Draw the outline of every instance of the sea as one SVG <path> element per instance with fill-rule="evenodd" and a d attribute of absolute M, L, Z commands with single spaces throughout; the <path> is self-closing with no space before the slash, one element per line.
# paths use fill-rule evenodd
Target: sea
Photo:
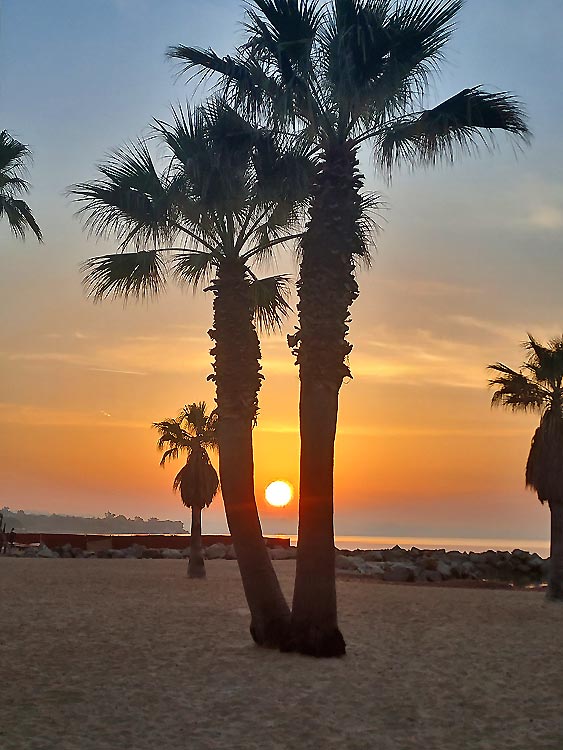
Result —
<path fill-rule="evenodd" d="M 489 550 L 502 551 L 511 551 L 518 549 L 536 553 L 543 557 L 549 557 L 550 551 L 549 541 L 544 539 L 513 539 L 473 538 L 412 537 L 358 536 L 335 536 L 335 546 L 339 549 L 353 550 L 358 549 L 386 549 L 398 545 L 407 549 L 414 547 L 421 549 L 438 549 L 480 552 Z M 281 534 L 277 536 L 290 539 L 292 545 L 296 545 L 297 537 L 293 535 L 285 535 Z"/>

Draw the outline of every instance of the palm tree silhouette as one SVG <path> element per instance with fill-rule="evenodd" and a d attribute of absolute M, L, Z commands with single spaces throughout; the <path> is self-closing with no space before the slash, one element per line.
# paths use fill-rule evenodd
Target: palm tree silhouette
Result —
<path fill-rule="evenodd" d="M 16 140 L 5 131 L 0 131 L 0 218 L 6 217 L 13 233 L 17 237 L 24 239 L 27 230 L 31 229 L 39 241 L 42 241 L 42 234 L 28 204 L 18 196 L 27 193 L 29 189 L 29 184 L 24 178 L 26 167 L 31 155 L 28 147 Z"/>
<path fill-rule="evenodd" d="M 528 352 L 528 357 L 518 372 L 498 362 L 488 367 L 498 375 L 489 384 L 496 389 L 492 398 L 492 406 L 503 406 L 514 411 L 535 412 L 540 414 L 540 423 L 533 437 L 526 467 L 526 485 L 537 493 L 540 502 L 548 504 L 551 516 L 551 553 L 549 582 L 547 594 L 548 599 L 563 601 L 563 337 L 551 339 L 545 347 L 529 335 L 523 346 Z"/>
<path fill-rule="evenodd" d="M 84 263 L 85 285 L 93 298 L 153 296 L 163 288 L 169 270 L 175 280 L 213 293 L 212 354 L 218 418 L 217 431 L 222 496 L 251 615 L 251 635 L 258 644 L 278 647 L 287 635 L 290 613 L 265 546 L 255 500 L 252 431 L 258 413 L 258 393 L 262 382 L 260 345 L 256 328 L 268 332 L 277 329 L 290 309 L 286 299 L 288 280 L 284 274 L 258 279 L 251 267 L 270 258 L 275 247 L 299 236 L 296 225 L 303 201 L 307 200 L 313 175 L 312 165 L 300 152 L 286 149 L 283 142 L 266 130 L 253 128 L 226 104 L 216 101 L 194 110 L 176 110 L 172 124 L 157 122 L 156 134 L 168 149 L 169 159 L 159 174 L 145 142 L 116 151 L 110 161 L 100 166 L 103 179 L 74 186 L 69 192 L 83 204 L 86 226 L 94 233 L 118 238 L 121 252 L 92 259 Z"/>
<path fill-rule="evenodd" d="M 159 431 L 158 447 L 163 453 L 160 463 L 163 467 L 166 462 L 178 458 L 182 453 L 186 453 L 186 462 L 175 477 L 173 484 L 174 491 L 180 490 L 180 494 L 183 504 L 191 510 L 190 552 L 187 575 L 191 578 L 202 578 L 206 576 L 202 545 L 202 529 L 201 518 L 202 510 L 210 505 L 219 488 L 219 477 L 209 458 L 209 450 L 217 449 L 217 415 L 214 411 L 209 415 L 205 401 L 185 406 L 178 417 L 154 423 L 154 427 Z"/>
<path fill-rule="evenodd" d="M 344 378 L 351 376 L 347 360 L 353 346 L 347 340 L 351 305 L 360 293 L 355 276 L 358 261 L 369 258 L 370 237 L 366 229 L 358 154 L 361 144 L 370 141 L 376 163 L 387 176 L 395 164 L 428 165 L 489 144 L 496 128 L 523 139 L 529 133 L 516 99 L 505 93 L 490 94 L 478 87 L 466 89 L 432 109 L 423 110 L 422 99 L 432 74 L 437 70 L 463 0 L 333 0 L 327 4 L 314 0 L 248 0 L 245 27 L 248 40 L 231 56 L 221 57 L 213 51 L 176 45 L 168 53 L 180 62 L 184 71 L 205 78 L 218 73 L 220 89 L 230 102 L 283 128 L 296 127 L 322 164 L 313 192 L 309 223 L 301 244 L 301 263 L 298 290 L 299 329 L 289 340 L 300 368 L 300 418 L 301 448 L 298 552 L 292 616 L 294 649 L 318 656 L 343 655 L 346 646 L 338 627 L 335 588 L 333 510 L 333 467 L 339 391 Z"/>

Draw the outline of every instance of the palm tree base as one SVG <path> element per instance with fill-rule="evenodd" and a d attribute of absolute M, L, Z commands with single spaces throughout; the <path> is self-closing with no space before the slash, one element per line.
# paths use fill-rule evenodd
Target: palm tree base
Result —
<path fill-rule="evenodd" d="M 285 646 L 280 647 L 282 651 L 290 651 L 318 658 L 328 658 L 341 657 L 346 654 L 346 644 L 341 632 L 338 628 L 323 628 L 316 625 L 310 625 L 306 624 L 298 625 L 293 624 L 291 630 L 291 635 Z"/>
<path fill-rule="evenodd" d="M 255 619 L 251 622 L 250 629 L 251 636 L 256 645 L 266 648 L 277 649 L 284 651 L 292 650 L 285 648 L 289 640 L 290 626 L 289 618 L 270 620 L 266 622 L 260 622 Z"/>
<path fill-rule="evenodd" d="M 194 560 L 190 560 L 188 566 L 187 574 L 190 579 L 206 579 L 206 571 L 204 562 L 203 558 Z"/>
<path fill-rule="evenodd" d="M 188 570 L 188 578 L 193 579 L 200 579 L 198 580 L 206 579 L 206 573 L 205 569 L 201 570 L 193 571 Z"/>

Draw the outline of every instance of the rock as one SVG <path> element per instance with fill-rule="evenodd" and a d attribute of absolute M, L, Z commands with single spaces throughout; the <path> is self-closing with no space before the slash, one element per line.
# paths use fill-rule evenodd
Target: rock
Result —
<path fill-rule="evenodd" d="M 449 580 L 452 576 L 452 572 L 450 567 L 444 560 L 439 560 L 436 567 L 436 571 L 440 574 L 443 580 Z"/>
<path fill-rule="evenodd" d="M 542 566 L 544 561 L 538 553 L 532 553 L 528 561 L 528 566 L 532 569 L 540 569 Z"/>
<path fill-rule="evenodd" d="M 34 558 L 38 556 L 38 549 L 40 548 L 33 546 L 29 546 L 27 547 L 26 547 L 23 553 L 24 558 L 25 557 L 32 557 Z"/>
<path fill-rule="evenodd" d="M 396 563 L 388 566 L 384 572 L 383 579 L 384 581 L 401 582 L 413 581 L 415 577 L 416 569 L 414 566 L 400 563 Z"/>
<path fill-rule="evenodd" d="M 111 549 L 108 549 L 104 550 L 99 550 L 95 552 L 95 556 L 100 559 L 111 559 L 113 550 Z"/>
<path fill-rule="evenodd" d="M 72 552 L 72 544 L 68 543 L 62 546 L 59 553 L 61 557 L 66 558 L 71 558 L 74 556 Z"/>
<path fill-rule="evenodd" d="M 126 558 L 133 558 L 140 559 L 143 557 L 143 553 L 146 549 L 145 545 L 136 544 L 136 543 L 127 548 L 123 550 Z"/>
<path fill-rule="evenodd" d="M 189 558 L 190 554 L 190 547 L 187 547 L 181 550 L 181 552 L 182 558 L 187 559 L 185 558 Z"/>
<path fill-rule="evenodd" d="M 42 543 L 37 549 L 36 557 L 45 558 L 57 558 L 59 557 L 58 553 L 52 550 Z"/>
<path fill-rule="evenodd" d="M 396 544 L 393 548 L 381 551 L 383 560 L 386 562 L 395 562 L 402 561 L 408 558 L 408 554 L 406 550 L 397 545 Z"/>
<path fill-rule="evenodd" d="M 442 575 L 436 570 L 424 570 L 424 577 L 427 582 L 433 583 L 437 583 L 442 581 Z"/>
<path fill-rule="evenodd" d="M 160 549 L 153 548 L 143 549 L 142 558 L 145 559 L 161 559 L 162 555 Z"/>
<path fill-rule="evenodd" d="M 372 562 L 368 561 L 361 566 L 361 570 L 362 574 L 375 579 L 383 580 L 385 571 L 383 565 L 376 562 Z"/>
<path fill-rule="evenodd" d="M 108 557 L 111 559 L 122 559 L 126 557 L 125 550 L 117 549 L 110 549 L 112 550 L 108 550 Z"/>
<path fill-rule="evenodd" d="M 381 550 L 369 550 L 364 553 L 363 558 L 367 562 L 374 562 L 378 563 L 384 561 L 383 555 Z"/>
<path fill-rule="evenodd" d="M 182 559 L 182 554 L 180 550 L 174 549 L 163 549 L 161 553 L 162 558 L 167 559 Z"/>
<path fill-rule="evenodd" d="M 363 564 L 363 558 L 349 557 L 340 554 L 336 555 L 335 562 L 335 567 L 339 570 L 344 570 L 357 571 L 361 568 L 358 567 L 357 560 L 361 560 Z"/>
<path fill-rule="evenodd" d="M 232 544 L 227 547 L 227 548 L 225 556 L 225 559 L 230 560 L 236 560 L 237 558 L 235 548 L 233 544 Z"/>
<path fill-rule="evenodd" d="M 225 545 L 221 543 L 217 543 L 209 546 L 205 550 L 205 557 L 208 559 L 225 559 L 227 549 Z"/>
<path fill-rule="evenodd" d="M 84 551 L 80 548 L 72 548 L 72 557 L 77 558 L 83 558 L 84 556 Z"/>
<path fill-rule="evenodd" d="M 294 553 L 291 548 L 277 547 L 272 549 L 271 555 L 271 559 L 276 560 L 283 560 L 294 559 L 296 555 Z M 296 552 L 296 548 L 294 548 Z"/>
<path fill-rule="evenodd" d="M 468 561 L 462 563 L 460 567 L 461 569 L 461 577 L 464 578 L 475 579 L 479 578 L 477 572 L 473 563 Z"/>

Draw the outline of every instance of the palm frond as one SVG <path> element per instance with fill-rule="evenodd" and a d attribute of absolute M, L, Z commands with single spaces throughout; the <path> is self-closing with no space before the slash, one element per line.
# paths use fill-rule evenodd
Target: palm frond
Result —
<path fill-rule="evenodd" d="M 253 55 L 267 63 L 275 65 L 284 83 L 291 84 L 297 75 L 307 77 L 311 72 L 311 56 L 313 43 L 322 19 L 322 11 L 317 0 L 249 0 L 246 4 L 247 19 L 244 25 L 249 37 L 244 47 Z"/>
<path fill-rule="evenodd" d="M 270 277 L 254 279 L 250 282 L 250 286 L 253 298 L 254 310 L 254 322 L 259 330 L 267 333 L 271 333 L 280 330 L 284 321 L 292 310 L 288 302 L 289 290 L 289 275 L 276 275 Z"/>
<path fill-rule="evenodd" d="M 205 508 L 210 505 L 219 488 L 219 479 L 216 471 L 212 465 L 205 450 L 201 449 L 194 449 L 190 455 L 185 465 L 178 473 L 174 480 L 173 487 L 174 491 L 180 490 L 181 500 L 187 508 L 195 507 Z"/>
<path fill-rule="evenodd" d="M 83 204 L 77 213 L 84 218 L 85 225 L 92 234 L 107 237 L 116 237 L 123 248 L 132 243 L 137 248 L 156 245 L 168 240 L 176 233 L 173 205 L 165 178 L 158 173 L 146 143 L 139 141 L 113 152 L 109 160 L 99 166 L 103 179 L 71 186 L 67 192 L 76 202 Z"/>
<path fill-rule="evenodd" d="M 179 45 L 168 48 L 167 57 L 180 61 L 180 72 L 189 74 L 189 80 L 194 78 L 204 81 L 214 75 L 218 75 L 219 81 L 217 88 L 220 94 L 236 109 L 240 108 L 247 115 L 255 115 L 263 112 L 269 99 L 286 102 L 285 94 L 282 87 L 272 78 L 266 75 L 260 64 L 249 56 L 245 57 L 239 55 L 220 57 L 211 49 L 206 50 Z"/>
<path fill-rule="evenodd" d="M 31 153 L 28 146 L 16 140 L 5 130 L 0 131 L 0 175 L 9 175 L 21 178 L 26 174 L 28 161 L 31 159 Z"/>
<path fill-rule="evenodd" d="M 530 134 L 520 105 L 514 97 L 506 93 L 492 94 L 482 91 L 479 87 L 464 90 L 431 110 L 394 121 L 380 131 L 375 144 L 376 159 L 388 173 L 394 164 L 406 161 L 411 164 L 433 164 L 440 159 L 453 160 L 457 152 L 472 152 L 482 145 L 494 145 L 493 131 L 501 130 L 516 138 L 526 141 Z"/>
<path fill-rule="evenodd" d="M 0 218 L 6 217 L 12 232 L 16 237 L 24 239 L 29 228 L 41 243 L 42 233 L 28 204 L 18 196 L 29 192 L 29 183 L 24 179 L 31 156 L 29 148 L 12 137 L 7 131 L 3 130 L 0 134 Z"/>
<path fill-rule="evenodd" d="M 489 380 L 489 386 L 496 389 L 492 397 L 491 406 L 504 407 L 517 411 L 535 411 L 544 409 L 548 401 L 546 392 L 536 383 L 529 379 L 521 372 L 517 372 L 502 363 L 498 362 L 488 366 L 489 370 L 499 373 L 498 377 Z"/>
<path fill-rule="evenodd" d="M 528 334 L 528 340 L 523 345 L 530 355 L 524 367 L 539 383 L 546 384 L 555 389 L 560 387 L 563 379 L 563 337 L 555 338 L 549 341 L 547 346 L 542 345 L 530 334 Z"/>
<path fill-rule="evenodd" d="M 80 267 L 84 275 L 83 282 L 88 295 L 99 301 L 111 297 L 116 298 L 121 297 L 126 300 L 131 297 L 138 298 L 145 298 L 157 295 L 165 287 L 165 278 L 166 264 L 158 250 L 120 253 L 96 257 L 88 260 Z"/>
<path fill-rule="evenodd" d="M 27 230 L 30 229 L 41 243 L 43 241 L 42 232 L 35 219 L 29 206 L 25 201 L 0 194 L 0 219 L 6 215 L 11 230 L 15 236 L 24 239 Z"/>
<path fill-rule="evenodd" d="M 186 249 L 185 251 L 179 252 L 174 255 L 171 262 L 173 274 L 178 281 L 191 287 L 195 290 L 208 283 L 211 279 L 218 264 L 218 258 L 215 254 L 204 250 L 200 251 Z"/>

